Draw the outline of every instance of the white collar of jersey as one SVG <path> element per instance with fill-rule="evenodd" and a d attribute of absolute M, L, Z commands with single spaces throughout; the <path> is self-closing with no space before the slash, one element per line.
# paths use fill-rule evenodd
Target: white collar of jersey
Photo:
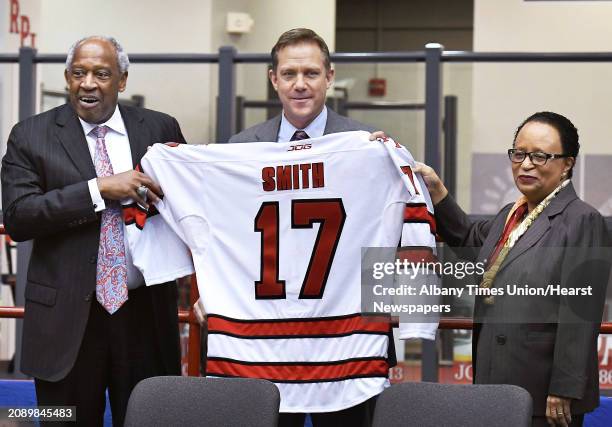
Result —
<path fill-rule="evenodd" d="M 85 135 L 89 135 L 92 130 L 97 126 L 105 126 L 109 127 L 113 131 L 123 135 L 127 134 L 125 126 L 119 110 L 118 105 L 117 105 L 113 114 L 105 123 L 99 124 L 94 124 L 86 122 L 79 117 L 79 120 L 82 126 Z"/>
<path fill-rule="evenodd" d="M 302 130 L 306 132 L 310 138 L 314 138 L 323 136 L 327 120 L 327 109 L 325 105 L 323 109 L 315 119 L 307 126 L 303 129 L 298 129 L 291 124 L 286 118 L 283 111 L 281 122 L 277 142 L 289 142 L 295 131 Z"/>

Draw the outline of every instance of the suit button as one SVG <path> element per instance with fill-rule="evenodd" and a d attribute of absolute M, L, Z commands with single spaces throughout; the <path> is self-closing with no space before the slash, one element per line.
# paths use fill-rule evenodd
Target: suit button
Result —
<path fill-rule="evenodd" d="M 94 292 L 93 291 L 89 293 L 84 297 L 86 298 L 84 298 L 86 302 L 88 302 L 92 300 L 93 294 Z"/>
<path fill-rule="evenodd" d="M 496 338 L 497 343 L 500 345 L 504 345 L 506 343 L 506 339 L 507 340 L 505 335 L 497 335 Z"/>
<path fill-rule="evenodd" d="M 93 255 L 91 256 L 90 257 L 89 262 L 92 264 L 96 264 L 97 262 L 97 255 Z"/>

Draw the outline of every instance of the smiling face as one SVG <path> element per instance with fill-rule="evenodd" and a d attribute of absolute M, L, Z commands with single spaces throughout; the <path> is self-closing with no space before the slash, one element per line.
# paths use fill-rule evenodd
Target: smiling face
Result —
<path fill-rule="evenodd" d="M 569 171 L 574 162 L 573 158 L 548 159 L 545 165 L 537 166 L 532 163 L 527 155 L 522 163 L 512 163 L 512 170 L 515 183 L 520 192 L 525 195 L 528 201 L 529 211 L 533 208 L 556 188 L 562 180 L 563 174 Z M 525 124 L 518 134 L 514 145 L 515 149 L 527 152 L 543 152 L 551 154 L 562 154 L 563 150 L 559 134 L 555 128 L 547 124 L 533 121 Z"/>
<path fill-rule="evenodd" d="M 123 73 L 120 72 L 115 48 L 110 42 L 98 39 L 90 39 L 83 42 L 76 48 L 70 70 L 65 70 L 65 78 L 68 86 L 70 103 L 80 118 L 89 123 L 97 124 L 105 122 L 111 117 L 117 105 L 118 93 L 125 90 L 127 78 L 127 72 Z"/>
<path fill-rule="evenodd" d="M 322 110 L 325 102 L 326 92 L 333 82 L 334 70 L 325 68 L 324 56 L 317 44 L 313 42 L 304 42 L 286 46 L 278 51 L 278 64 L 275 70 L 270 70 L 269 77 L 282 103 L 285 116 L 290 123 L 298 129 L 303 129 L 314 120 Z"/>

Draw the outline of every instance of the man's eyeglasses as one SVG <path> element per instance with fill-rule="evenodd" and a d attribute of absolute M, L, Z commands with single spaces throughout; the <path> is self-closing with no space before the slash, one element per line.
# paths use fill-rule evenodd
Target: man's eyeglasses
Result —
<path fill-rule="evenodd" d="M 511 161 L 515 163 L 522 163 L 528 155 L 530 160 L 534 165 L 541 166 L 545 165 L 549 159 L 565 158 L 573 156 L 562 154 L 551 154 L 543 152 L 527 152 L 515 149 L 508 149 L 508 156 Z"/>

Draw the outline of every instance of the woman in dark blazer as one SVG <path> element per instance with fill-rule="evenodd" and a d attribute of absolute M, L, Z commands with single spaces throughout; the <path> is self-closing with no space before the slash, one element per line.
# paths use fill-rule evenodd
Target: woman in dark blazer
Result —
<path fill-rule="evenodd" d="M 434 201 L 438 233 L 449 246 L 479 247 L 478 260 L 486 265 L 485 273 L 480 282 L 480 289 L 503 289 L 505 294 L 492 296 L 495 291 L 476 298 L 473 345 L 474 382 L 482 384 L 515 384 L 527 389 L 532 396 L 534 407 L 533 426 L 561 425 L 582 425 L 583 415 L 597 407 L 599 402 L 597 339 L 602 314 L 609 271 L 609 259 L 602 252 L 609 243 L 609 237 L 603 217 L 593 208 L 578 198 L 571 182 L 572 170 L 579 151 L 578 132 L 568 119 L 556 113 L 540 112 L 528 117 L 517 129 L 512 147 L 508 152 L 515 184 L 522 195 L 516 203 L 507 205 L 491 220 L 472 222 L 452 198 L 434 171 L 426 165 L 419 165 L 416 170 L 422 174 Z M 546 289 L 549 284 L 561 286 L 555 295 L 507 295 L 515 285 L 521 288 Z M 588 293 L 580 296 L 562 296 L 562 293 Z"/>

